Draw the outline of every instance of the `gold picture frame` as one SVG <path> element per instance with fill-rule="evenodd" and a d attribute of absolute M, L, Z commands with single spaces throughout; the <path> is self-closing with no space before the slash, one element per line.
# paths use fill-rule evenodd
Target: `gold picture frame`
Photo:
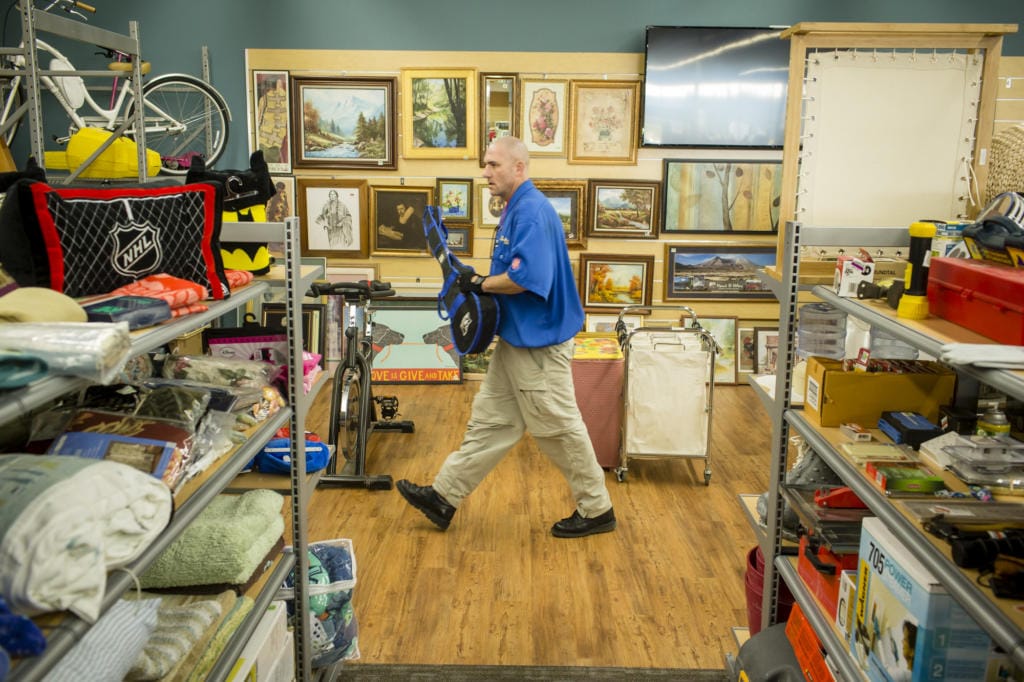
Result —
<path fill-rule="evenodd" d="M 588 182 L 584 180 L 556 179 L 533 179 L 535 187 L 544 194 L 555 209 L 562 221 L 567 247 L 571 249 L 581 249 L 586 247 L 587 239 L 586 217 L 588 210 Z"/>
<path fill-rule="evenodd" d="M 476 159 L 478 153 L 477 130 L 477 73 L 475 69 L 442 69 L 409 68 L 401 70 L 402 153 L 405 158 L 432 159 Z"/>
<path fill-rule="evenodd" d="M 370 219 L 373 255 L 427 255 L 428 251 L 423 226 L 423 216 L 428 205 L 433 205 L 434 187 L 380 186 L 370 186 Z"/>
<path fill-rule="evenodd" d="M 479 109 L 480 127 L 479 158 L 481 168 L 484 163 L 484 158 L 488 145 L 497 138 L 507 136 L 519 136 L 518 117 L 518 75 L 514 73 L 498 73 L 480 72 L 479 77 L 479 90 L 480 102 Z"/>
<path fill-rule="evenodd" d="M 297 213 L 301 221 L 301 247 L 303 255 L 333 258 L 366 258 L 369 250 L 367 211 L 367 184 L 365 180 L 318 178 L 297 178 Z"/>
<path fill-rule="evenodd" d="M 568 80 L 559 79 L 538 79 L 522 78 L 520 82 L 520 105 L 521 137 L 532 157 L 565 157 L 566 153 L 565 144 L 566 132 L 569 122 L 567 103 Z"/>
<path fill-rule="evenodd" d="M 568 164 L 597 164 L 636 165 L 638 149 L 637 143 L 639 114 L 640 81 L 581 81 L 575 80 L 570 82 L 570 118 Z"/>

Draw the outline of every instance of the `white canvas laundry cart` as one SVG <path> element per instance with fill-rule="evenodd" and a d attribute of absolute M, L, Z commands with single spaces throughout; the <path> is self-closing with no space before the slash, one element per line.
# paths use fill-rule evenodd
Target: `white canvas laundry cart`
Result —
<path fill-rule="evenodd" d="M 651 311 L 646 306 L 627 306 L 619 314 L 616 330 L 625 360 L 623 420 L 620 463 L 615 471 L 619 482 L 625 480 L 630 458 L 699 458 L 704 460 L 704 483 L 709 485 L 711 474 L 709 459 L 715 359 L 721 348 L 711 333 L 700 325 L 695 312 L 687 306 L 676 307 L 684 313 L 678 327 L 639 326 L 629 330 L 624 320 L 627 315 Z"/>

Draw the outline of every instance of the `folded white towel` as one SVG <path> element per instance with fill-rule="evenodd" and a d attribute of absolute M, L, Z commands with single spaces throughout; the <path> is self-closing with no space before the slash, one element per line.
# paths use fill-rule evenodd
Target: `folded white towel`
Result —
<path fill-rule="evenodd" d="M 940 350 L 940 360 L 945 363 L 953 365 L 971 365 L 987 368 L 1024 369 L 1024 346 L 1006 346 L 995 344 L 979 344 L 949 343 L 942 346 Z"/>
<path fill-rule="evenodd" d="M 111 461 L 62 456 L 4 455 L 0 457 L 0 593 L 14 612 L 30 615 L 67 609 L 91 623 L 96 621 L 104 594 L 108 570 L 131 563 L 167 525 L 173 508 L 170 490 L 159 480 L 129 466 Z"/>

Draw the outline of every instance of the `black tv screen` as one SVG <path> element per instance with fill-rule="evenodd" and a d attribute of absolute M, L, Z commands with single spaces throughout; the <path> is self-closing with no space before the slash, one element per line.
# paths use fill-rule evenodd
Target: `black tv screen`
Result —
<path fill-rule="evenodd" d="M 789 41 L 779 38 L 779 28 L 648 26 L 646 32 L 645 72 L 641 144 L 648 147 L 754 148 L 769 149 L 782 148 L 789 63 Z"/>

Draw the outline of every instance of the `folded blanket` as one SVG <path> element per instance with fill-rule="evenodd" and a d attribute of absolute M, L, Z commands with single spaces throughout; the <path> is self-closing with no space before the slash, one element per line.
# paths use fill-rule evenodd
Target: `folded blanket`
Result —
<path fill-rule="evenodd" d="M 204 682 L 208 678 L 208 674 L 235 633 L 251 612 L 255 604 L 253 598 L 242 596 L 237 600 L 233 609 L 224 620 L 207 647 L 196 666 L 187 678 L 188 682 Z"/>
<path fill-rule="evenodd" d="M 238 495 L 218 495 L 172 544 L 168 546 L 140 578 L 143 588 L 183 587 L 216 584 L 240 584 L 246 582 L 285 531 L 282 510 L 285 498 L 272 490 L 254 490 Z"/>
<path fill-rule="evenodd" d="M 219 607 L 219 613 L 207 627 L 202 632 L 180 661 L 161 679 L 165 682 L 174 682 L 186 679 L 197 665 L 217 631 L 233 610 L 235 605 L 239 598 L 233 590 L 227 590 L 212 597 Z M 206 601 L 211 599 L 210 595 L 172 594 L 159 595 L 162 599 L 162 607 L 165 603 L 170 606 L 186 606 L 197 601 Z M 143 598 L 150 598 L 156 596 L 151 593 L 143 592 Z"/>
<path fill-rule="evenodd" d="M 68 609 L 91 624 L 98 616 L 109 570 L 131 563 L 167 525 L 173 508 L 170 490 L 156 478 L 118 462 L 57 456 L 5 455 L 0 460 L 0 593 L 13 611 L 27 615 Z"/>
<path fill-rule="evenodd" d="M 216 600 L 205 600 L 183 605 L 160 605 L 156 628 L 146 643 L 144 649 L 126 676 L 126 680 L 159 680 L 169 673 L 185 656 L 209 627 L 221 614 L 221 604 Z"/>

